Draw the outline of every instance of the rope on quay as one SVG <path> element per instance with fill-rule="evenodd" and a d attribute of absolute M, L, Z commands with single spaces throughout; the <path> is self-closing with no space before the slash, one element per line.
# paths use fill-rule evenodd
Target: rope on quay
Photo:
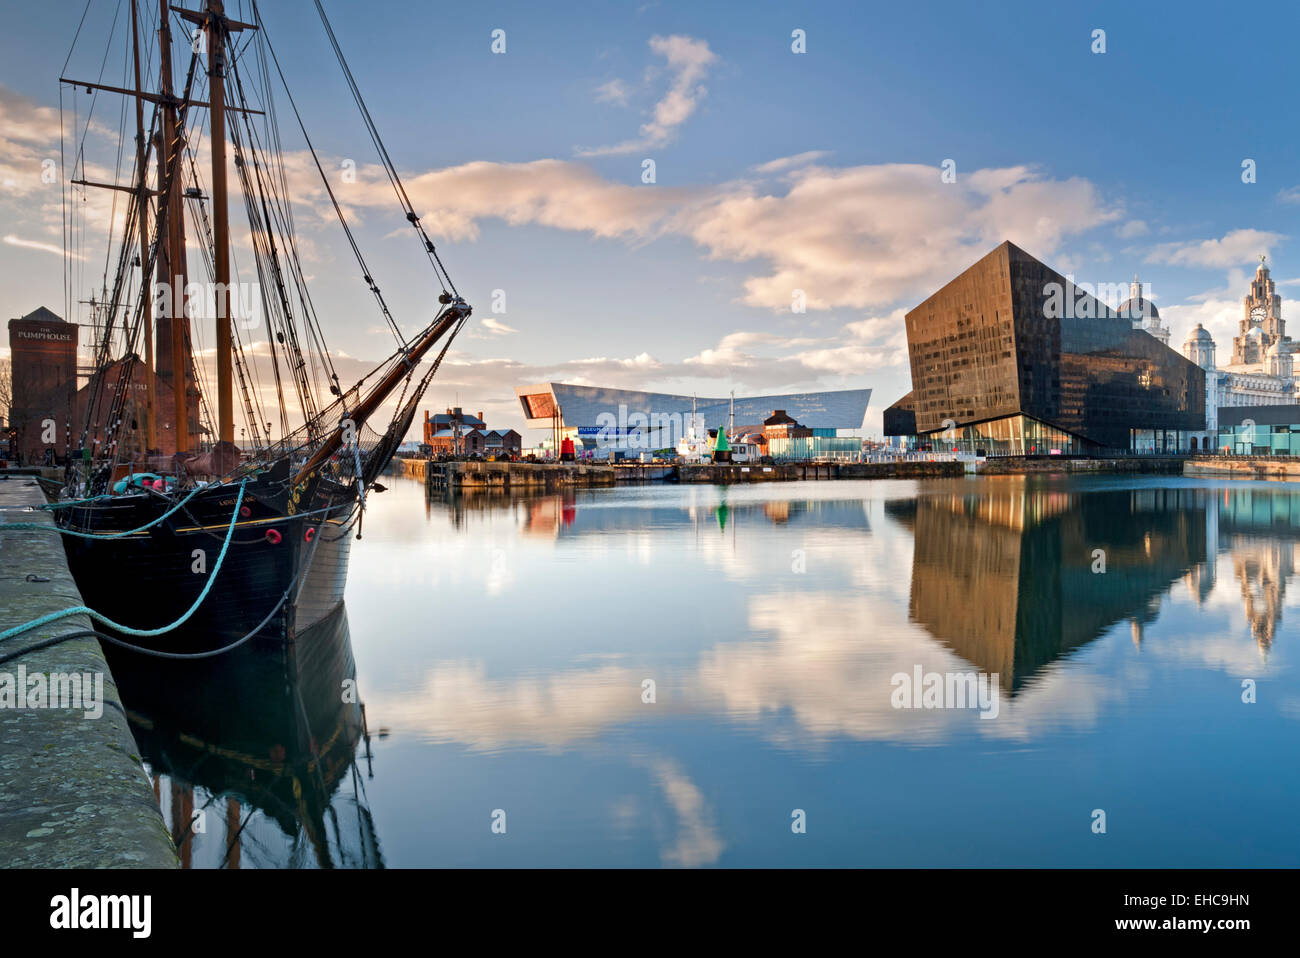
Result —
<path fill-rule="evenodd" d="M 188 621 L 207 597 L 219 574 L 230 544 L 243 500 L 247 479 L 241 481 L 225 540 L 215 566 L 198 598 L 184 614 L 171 624 L 154 629 L 142 630 L 122 625 L 82 604 L 53 612 L 0 633 L 0 643 L 17 635 L 73 615 L 85 614 L 115 630 L 125 634 L 140 637 L 153 637 L 173 631 Z"/>

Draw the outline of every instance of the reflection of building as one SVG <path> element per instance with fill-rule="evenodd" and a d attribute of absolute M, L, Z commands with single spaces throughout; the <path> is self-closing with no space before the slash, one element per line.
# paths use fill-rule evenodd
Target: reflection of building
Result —
<path fill-rule="evenodd" d="M 616 454 L 674 448 L 685 433 L 694 405 L 699 416 L 708 428 L 732 428 L 732 400 L 677 395 L 559 383 L 545 383 L 515 388 L 528 427 L 553 430 L 552 440 L 573 439 L 580 449 L 614 449 Z M 871 393 L 870 388 L 741 398 L 734 399 L 734 434 L 765 431 L 761 424 L 779 409 L 810 430 L 813 436 L 831 438 L 842 432 L 862 429 Z"/>
<path fill-rule="evenodd" d="M 1204 430 L 1204 371 L 1163 344 L 1151 331 L 1119 314 L 1013 244 L 1004 242 L 905 316 L 913 390 L 884 412 L 885 434 L 975 453 L 1064 454 L 1124 450 L 1175 451 L 1191 447 L 1192 434 Z"/>
<path fill-rule="evenodd" d="M 1233 573 L 1239 583 L 1246 617 L 1252 636 L 1264 652 L 1271 647 L 1283 610 L 1287 579 L 1295 575 L 1296 543 L 1268 539 L 1238 545 L 1232 552 Z"/>
<path fill-rule="evenodd" d="M 1300 492 L 1291 491 L 1284 486 L 1264 489 L 1244 486 L 1224 490 L 1217 512 L 1217 531 L 1232 560 L 1233 574 L 1240 586 L 1246 620 L 1261 651 L 1266 653 L 1272 645 L 1283 610 L 1287 580 L 1294 576 L 1298 565 L 1297 552 L 1300 548 Z"/>
<path fill-rule="evenodd" d="M 1015 484 L 973 492 L 926 496 L 886 503 L 886 513 L 911 529 L 915 537 L 909 617 L 982 671 L 999 674 L 1004 689 L 1016 690 L 1050 662 L 1103 634 L 1116 623 L 1129 620 L 1136 631 L 1157 616 L 1160 598 L 1174 582 L 1205 561 L 1204 492 L 1192 489 L 1147 489 L 1070 493 Z"/>

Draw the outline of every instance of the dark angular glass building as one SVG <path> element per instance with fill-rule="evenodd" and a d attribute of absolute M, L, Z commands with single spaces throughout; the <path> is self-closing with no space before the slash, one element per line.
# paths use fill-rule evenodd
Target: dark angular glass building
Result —
<path fill-rule="evenodd" d="M 1134 448 L 1136 438 L 1154 439 L 1154 449 L 1172 452 L 1193 449 L 1191 433 L 1205 430 L 1205 371 L 1016 246 L 1006 241 L 905 315 L 913 390 L 883 412 L 885 435 L 913 437 L 918 444 L 980 454 L 1097 454 Z"/>

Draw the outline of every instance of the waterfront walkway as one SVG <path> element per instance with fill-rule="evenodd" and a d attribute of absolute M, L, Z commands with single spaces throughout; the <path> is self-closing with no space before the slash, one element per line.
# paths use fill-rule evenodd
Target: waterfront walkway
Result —
<path fill-rule="evenodd" d="M 91 627 L 86 616 L 74 616 L 0 642 L 0 867 L 176 867 L 177 858 L 129 728 L 116 686 L 96 638 L 77 638 L 4 660 L 46 639 Z M 39 530 L 0 530 L 0 631 L 60 609 L 83 603 L 68 568 L 59 535 Z M 83 708 L 17 707 L 16 679 L 53 674 L 102 676 L 102 715 L 90 719 Z M 27 511 L 46 501 L 33 477 L 22 475 L 0 476 L 0 521 L 53 523 L 49 511 Z"/>

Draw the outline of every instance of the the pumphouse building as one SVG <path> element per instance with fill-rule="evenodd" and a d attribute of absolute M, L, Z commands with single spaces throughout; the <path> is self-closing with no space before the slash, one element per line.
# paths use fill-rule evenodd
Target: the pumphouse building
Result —
<path fill-rule="evenodd" d="M 9 321 L 8 328 L 12 375 L 10 424 L 17 433 L 17 444 L 24 463 L 39 462 L 48 454 L 63 457 L 67 443 L 67 427 L 73 417 L 77 382 L 78 326 L 63 320 L 44 306 L 26 315 Z"/>
<path fill-rule="evenodd" d="M 905 315 L 913 390 L 883 412 L 884 432 L 916 446 L 978 454 L 1081 455 L 1134 450 L 1161 452 L 1193 451 L 1205 427 L 1205 371 L 1014 244 L 1003 243 Z"/>

